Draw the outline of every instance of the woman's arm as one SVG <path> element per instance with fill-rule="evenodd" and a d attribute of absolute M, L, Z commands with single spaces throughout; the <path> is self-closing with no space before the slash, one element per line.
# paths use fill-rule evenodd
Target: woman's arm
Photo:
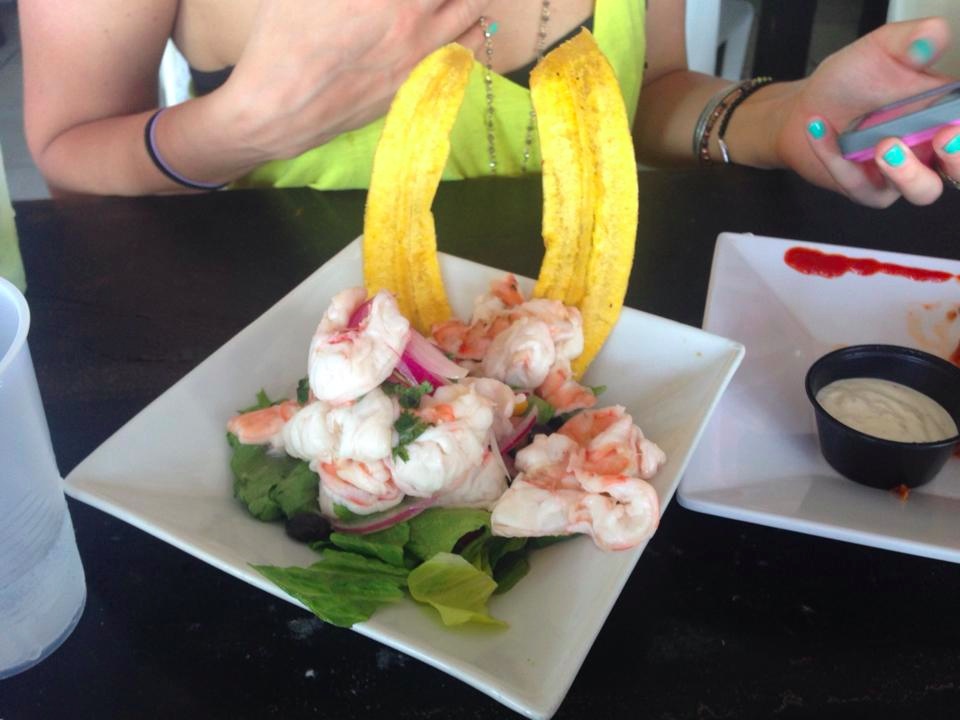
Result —
<path fill-rule="evenodd" d="M 252 32 L 229 80 L 214 92 L 171 108 L 156 124 L 156 145 L 164 160 L 180 174 L 198 182 L 219 183 L 235 179 L 268 159 L 291 157 L 380 116 L 414 64 L 439 45 L 455 40 L 477 48 L 483 41 L 477 22 L 487 0 L 421 0 L 415 3 L 375 0 L 333 3 L 310 0 L 262 0 Z M 24 109 L 28 144 L 42 174 L 54 191 L 112 194 L 142 194 L 183 190 L 152 165 L 144 143 L 144 126 L 157 104 L 157 72 L 164 47 L 176 21 L 177 0 L 90 0 L 84 3 L 63 3 L 56 0 L 23 0 L 20 9 L 24 62 Z"/>
<path fill-rule="evenodd" d="M 689 164 L 693 162 L 692 141 L 695 126 L 702 110 L 718 90 L 731 85 L 730 81 L 690 71 L 687 67 L 685 29 L 685 2 L 674 0 L 649 0 L 646 16 L 646 67 L 634 125 L 635 150 L 639 161 L 651 165 Z"/>
<path fill-rule="evenodd" d="M 157 105 L 157 70 L 165 42 L 173 26 L 176 0 L 91 0 L 85 3 L 62 3 L 55 0 L 24 0 L 19 6 L 24 68 L 24 118 L 28 145 L 42 174 L 54 191 L 117 192 L 126 187 L 130 193 L 169 190 L 174 186 L 155 170 L 143 147 L 143 129 L 150 109 Z"/>

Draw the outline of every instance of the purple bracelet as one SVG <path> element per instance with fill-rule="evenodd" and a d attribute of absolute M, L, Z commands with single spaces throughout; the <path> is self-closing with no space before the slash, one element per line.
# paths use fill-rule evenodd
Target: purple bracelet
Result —
<path fill-rule="evenodd" d="M 155 112 L 149 119 L 145 127 L 145 145 L 149 156 L 157 168 L 166 176 L 177 183 L 191 189 L 211 191 L 223 188 L 227 184 L 197 182 L 184 177 L 171 168 L 161 157 L 156 146 L 156 134 L 155 129 L 156 121 L 167 108 L 163 108 Z"/>

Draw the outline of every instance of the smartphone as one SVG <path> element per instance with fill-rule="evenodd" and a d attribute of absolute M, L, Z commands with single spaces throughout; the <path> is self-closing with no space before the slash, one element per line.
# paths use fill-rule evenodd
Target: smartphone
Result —
<path fill-rule="evenodd" d="M 842 155 L 847 159 L 855 161 L 865 161 L 874 159 L 876 143 L 887 137 L 898 137 L 906 144 L 912 147 L 929 141 L 940 128 L 949 125 L 960 125 L 960 82 L 953 82 L 884 106 L 872 112 L 855 119 L 846 130 L 839 135 L 838 142 Z"/>

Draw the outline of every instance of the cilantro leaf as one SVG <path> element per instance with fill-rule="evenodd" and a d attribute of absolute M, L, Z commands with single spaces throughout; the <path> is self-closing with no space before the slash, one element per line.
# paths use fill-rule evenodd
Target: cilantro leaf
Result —
<path fill-rule="evenodd" d="M 238 414 L 242 414 L 266 408 L 281 402 L 281 400 L 272 401 L 263 389 L 260 389 L 256 396 L 256 403 L 248 407 L 242 409 L 238 411 Z"/>
<path fill-rule="evenodd" d="M 429 428 L 429 424 L 423 421 L 411 412 L 404 410 L 394 423 L 394 428 L 398 434 L 398 442 L 392 451 L 393 458 L 408 461 L 409 457 L 406 447 L 409 443 L 413 442 L 416 438 Z"/>
<path fill-rule="evenodd" d="M 397 397 L 400 406 L 407 409 L 414 409 L 419 407 L 420 401 L 423 395 L 427 395 L 433 392 L 435 387 L 430 383 L 425 381 L 416 386 L 408 386 L 401 383 L 387 381 L 382 384 L 382 389 L 386 395 Z"/>
<path fill-rule="evenodd" d="M 298 382 L 297 389 L 297 400 L 299 404 L 304 405 L 309 401 L 309 394 L 310 390 L 308 377 L 304 377 Z"/>

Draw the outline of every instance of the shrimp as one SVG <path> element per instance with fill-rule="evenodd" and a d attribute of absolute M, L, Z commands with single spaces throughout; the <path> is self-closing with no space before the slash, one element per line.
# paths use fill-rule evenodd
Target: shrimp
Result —
<path fill-rule="evenodd" d="M 494 534 L 504 536 L 545 535 L 583 533 L 590 535 L 599 547 L 610 550 L 623 549 L 641 544 L 652 535 L 659 521 L 659 500 L 655 489 L 647 482 L 665 461 L 665 453 L 647 439 L 621 406 L 578 413 L 554 435 L 537 435 L 531 444 L 517 453 L 516 464 L 520 474 L 494 507 L 491 519 Z"/>
<path fill-rule="evenodd" d="M 340 459 L 333 462 L 319 462 L 316 469 L 320 477 L 320 504 L 321 512 L 331 517 L 335 516 L 333 505 L 341 505 L 358 514 L 371 514 L 389 509 L 402 502 L 403 494 L 394 483 L 388 465 L 384 462 L 366 463 L 352 460 Z"/>
<path fill-rule="evenodd" d="M 444 351 L 464 360 L 482 360 L 488 349 L 496 336 L 510 326 L 510 319 L 502 314 L 491 317 L 488 321 L 476 321 L 470 324 L 466 324 L 459 320 L 455 319 L 437 325 L 433 328 L 432 336 L 436 344 Z"/>
<path fill-rule="evenodd" d="M 370 302 L 368 314 L 354 326 L 350 320 L 365 301 L 366 291 L 362 288 L 352 288 L 337 294 L 326 311 L 311 341 L 308 359 L 308 373 L 310 388 L 316 398 L 334 404 L 339 404 L 353 400 L 375 388 L 388 378 L 396 365 L 410 337 L 410 323 L 400 312 L 395 299 L 386 291 L 379 292 Z"/>
<path fill-rule="evenodd" d="M 296 414 L 300 406 L 296 401 L 287 400 L 280 403 L 263 408 L 239 414 L 231 418 L 227 424 L 228 432 L 233 433 L 242 444 L 269 444 L 273 447 L 278 448 L 283 446 L 282 432 L 289 419 Z"/>
<path fill-rule="evenodd" d="M 463 482 L 451 489 L 439 492 L 435 506 L 440 507 L 472 507 L 490 510 L 507 489 L 507 477 L 502 464 L 491 450 L 487 449 L 480 466 L 474 469 Z"/>
<path fill-rule="evenodd" d="M 314 401 L 300 409 L 285 425 L 282 430 L 282 438 L 285 451 L 288 455 L 308 461 L 319 459 L 329 459 L 334 458 L 338 444 L 336 428 L 330 427 L 328 421 L 331 405 L 322 401 Z"/>
<path fill-rule="evenodd" d="M 516 453 L 515 468 L 525 475 L 527 481 L 547 490 L 568 489 L 580 489 L 576 479 L 570 472 L 572 461 L 581 450 L 575 441 L 568 437 L 557 433 L 548 435 L 540 434 L 534 436 L 533 441 Z"/>
<path fill-rule="evenodd" d="M 488 444 L 487 437 L 495 417 L 490 401 L 478 394 L 468 385 L 452 384 L 439 387 L 432 396 L 425 396 L 418 414 L 421 418 L 437 421 L 406 446 L 407 460 L 393 460 L 393 477 L 398 487 L 410 496 L 430 497 L 442 491 L 456 487 L 467 479 L 470 474 L 481 462 Z"/>
<path fill-rule="evenodd" d="M 491 516 L 493 535 L 508 537 L 564 535 L 578 533 L 588 534 L 600 548 L 607 550 L 621 550 L 636 546 L 647 540 L 656 529 L 659 519 L 659 502 L 655 489 L 643 480 L 623 477 L 605 484 L 605 492 L 590 492 L 565 488 L 550 490 L 526 481 L 521 474 L 497 502 Z"/>
<path fill-rule="evenodd" d="M 657 445 L 646 438 L 621 405 L 585 411 L 575 415 L 562 426 L 558 432 L 573 439 L 585 450 L 579 469 L 604 475 L 623 474 L 649 479 L 655 475 L 666 461 L 666 455 Z"/>
<path fill-rule="evenodd" d="M 497 440 L 512 432 L 513 428 L 512 418 L 519 403 L 525 400 L 525 396 L 514 392 L 509 386 L 495 379 L 479 377 L 467 377 L 460 381 L 459 386 L 473 389 L 476 393 L 490 402 L 493 413 L 493 421 L 492 428 Z"/>
<path fill-rule="evenodd" d="M 581 354 L 584 346 L 582 317 L 578 308 L 564 305 L 561 301 L 542 298 L 536 298 L 525 302 L 522 306 L 513 309 L 512 316 L 517 317 L 531 317 L 542 321 L 547 324 L 552 339 L 556 347 L 557 356 L 571 361 Z"/>
<path fill-rule="evenodd" d="M 329 461 L 338 457 L 362 461 L 376 461 L 388 457 L 392 451 L 393 424 L 400 411 L 395 400 L 389 397 L 379 388 L 375 388 L 355 402 L 337 406 L 320 401 L 315 401 L 305 406 L 290 419 L 283 430 L 283 442 L 287 454 L 309 461 Z"/>
<path fill-rule="evenodd" d="M 519 285 L 517 279 L 512 273 L 508 273 L 504 277 L 497 281 L 491 282 L 491 294 L 500 300 L 504 306 L 509 307 L 520 305 L 524 303 L 524 298 L 519 289 Z"/>
<path fill-rule="evenodd" d="M 573 379 L 569 361 L 565 359 L 558 359 L 536 391 L 537 394 L 553 406 L 558 413 L 567 413 L 583 409 L 594 407 L 597 401 L 596 395 L 588 388 L 582 385 Z"/>
<path fill-rule="evenodd" d="M 527 388 L 534 388 L 542 384 L 556 359 L 556 348 L 551 338 L 548 325 L 542 321 L 528 317 L 521 317 L 496 336 L 490 345 L 480 365 L 479 373 L 484 376 L 494 378 L 514 387 Z"/>
<path fill-rule="evenodd" d="M 455 319 L 435 326 L 432 333 L 435 342 L 445 351 L 463 360 L 479 362 L 478 373 L 516 386 L 531 389 L 545 382 L 556 360 L 566 364 L 569 377 L 569 361 L 582 354 L 584 340 L 581 314 L 577 308 L 566 306 L 559 301 L 541 298 L 524 301 L 514 276 L 509 274 L 492 284 L 490 293 L 477 299 L 470 324 Z M 587 396 L 573 387 L 564 386 L 563 391 L 574 396 L 563 402 L 572 409 L 589 407 Z M 552 382 L 559 389 L 565 379 L 559 372 Z"/>
<path fill-rule="evenodd" d="M 508 274 L 501 279 L 491 282 L 489 293 L 475 299 L 471 322 L 466 324 L 457 318 L 434 326 L 431 333 L 435 343 L 446 352 L 464 360 L 482 360 L 494 338 L 511 324 L 512 320 L 506 313 L 509 308 L 522 304 L 524 300 L 514 275 Z"/>

